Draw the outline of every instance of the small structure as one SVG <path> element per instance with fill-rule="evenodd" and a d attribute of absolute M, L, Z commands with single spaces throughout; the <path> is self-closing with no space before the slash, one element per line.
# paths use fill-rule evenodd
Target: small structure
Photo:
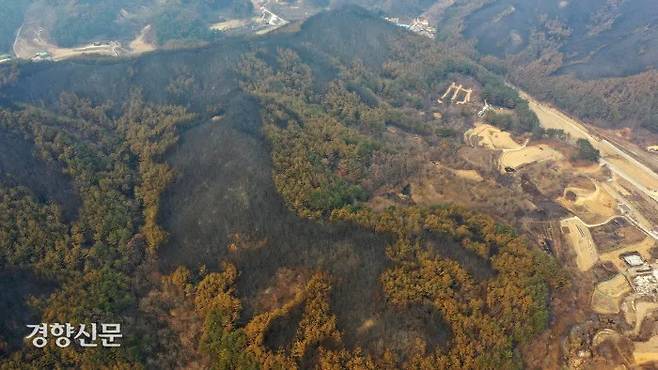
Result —
<path fill-rule="evenodd" d="M 37 62 L 52 61 L 52 58 L 49 52 L 45 51 L 41 51 L 36 53 L 35 54 L 31 59 L 32 62 Z"/>
<path fill-rule="evenodd" d="M 494 108 L 494 107 L 489 104 L 488 103 L 485 98 L 484 103 L 484 107 L 477 113 L 478 117 L 483 118 L 486 114 L 487 112 L 496 110 Z"/>
<path fill-rule="evenodd" d="M 641 266 L 645 264 L 645 262 L 642 257 L 638 253 L 632 252 L 633 253 L 623 254 L 620 256 L 629 267 L 637 267 Z"/>
<path fill-rule="evenodd" d="M 261 21 L 266 24 L 277 27 L 280 27 L 285 25 L 289 23 L 288 21 L 280 17 L 264 7 L 261 7 Z"/>
<path fill-rule="evenodd" d="M 423 36 L 434 39 L 436 35 L 436 28 L 431 26 L 429 20 L 423 17 L 419 17 L 414 19 L 409 28 L 411 31 Z"/>
<path fill-rule="evenodd" d="M 423 17 L 419 17 L 414 19 L 410 24 L 402 23 L 399 17 L 385 17 L 384 19 L 389 22 L 393 23 L 399 27 L 404 28 L 413 32 L 420 35 L 430 38 L 435 38 L 437 32 L 436 28 L 431 26 L 429 20 Z"/>
<path fill-rule="evenodd" d="M 12 58 L 10 55 L 6 54 L 0 54 L 0 64 L 9 62 L 13 59 Z"/>

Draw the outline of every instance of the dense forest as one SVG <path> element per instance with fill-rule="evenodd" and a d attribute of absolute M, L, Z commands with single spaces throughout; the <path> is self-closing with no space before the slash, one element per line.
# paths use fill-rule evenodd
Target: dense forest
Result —
<path fill-rule="evenodd" d="M 132 39 L 147 23 L 154 26 L 157 44 L 162 45 L 171 40 L 208 41 L 218 36 L 209 29 L 209 25 L 223 17 L 246 17 L 252 15 L 253 7 L 250 1 L 240 0 L 194 1 L 167 1 L 163 2 L 145 1 L 126 1 L 122 0 L 73 2 L 68 0 L 61 0 L 55 5 L 56 13 L 56 21 L 50 33 L 54 42 L 63 47 L 70 47 L 98 39 Z"/>
<path fill-rule="evenodd" d="M 428 40 L 403 31 L 356 7 L 311 17 L 304 25 L 262 38 L 228 40 L 197 50 L 155 53 L 141 58 L 112 61 L 84 60 L 50 64 L 11 65 L 0 68 L 0 134 L 8 145 L 0 147 L 0 213 L 0 276 L 16 281 L 16 289 L 0 291 L 0 308 L 7 319 L 0 338 L 1 368 L 159 368 L 192 367 L 227 369 L 285 368 L 358 369 L 522 368 L 522 347 L 549 325 L 549 296 L 569 283 L 554 260 L 497 218 L 450 204 L 430 205 L 403 203 L 377 210 L 368 203 L 376 194 L 402 188 L 420 166 L 417 153 L 391 131 L 420 136 L 436 145 L 437 154 L 449 159 L 462 132 L 471 125 L 472 108 L 447 108 L 440 117 L 431 114 L 436 96 L 456 78 L 470 79 L 489 101 L 509 109 L 499 124 L 520 133 L 544 135 L 528 106 L 502 79 L 467 57 L 442 48 Z M 21 340 L 28 322 L 120 322 L 125 330 L 120 348 L 33 347 Z M 30 152 L 29 160 L 52 171 L 52 177 L 37 185 L 11 164 L 13 147 Z M 47 191 L 56 185 L 68 191 Z"/>
<path fill-rule="evenodd" d="M 21 25 L 23 21 L 24 14 L 30 2 L 29 0 L 7 0 L 0 3 L 0 15 L 2 22 L 0 22 L 0 55 L 10 51 L 16 35 L 16 32 Z"/>
<path fill-rule="evenodd" d="M 652 0 L 622 1 L 593 0 L 566 2 L 503 0 L 412 1 L 328 0 L 305 1 L 295 0 L 269 6 L 283 5 L 293 20 L 305 18 L 323 9 L 356 3 L 382 16 L 413 17 L 423 14 L 439 25 L 439 39 L 447 46 L 475 56 L 481 64 L 506 75 L 507 79 L 540 99 L 550 101 L 587 122 L 610 128 L 633 127 L 633 137 L 638 142 L 648 140 L 647 132 L 658 133 L 657 89 L 658 79 L 655 69 L 658 65 L 655 18 L 658 14 Z M 5 0 L 0 5 L 0 53 L 10 53 L 17 31 L 23 22 L 38 24 L 46 30 L 50 41 L 62 47 L 71 47 L 94 41 L 120 40 L 126 42 L 132 41 L 147 24 L 153 27 L 148 39 L 159 47 L 172 48 L 216 42 L 224 34 L 209 29 L 210 24 L 231 19 L 245 19 L 259 15 L 250 0 L 185 1 L 171 0 L 164 1 L 142 0 L 81 1 Z"/>

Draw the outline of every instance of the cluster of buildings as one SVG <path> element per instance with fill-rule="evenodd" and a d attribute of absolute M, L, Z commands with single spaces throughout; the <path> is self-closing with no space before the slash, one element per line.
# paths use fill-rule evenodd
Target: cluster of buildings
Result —
<path fill-rule="evenodd" d="M 268 25 L 272 26 L 279 27 L 283 26 L 289 23 L 288 21 L 282 18 L 271 11 L 264 7 L 261 7 L 261 22 Z"/>
<path fill-rule="evenodd" d="M 638 252 L 631 252 L 620 255 L 620 258 L 624 261 L 628 268 L 624 274 L 636 294 L 643 296 L 651 296 L 658 299 L 658 264 L 651 264 L 645 261 L 643 257 Z"/>
<path fill-rule="evenodd" d="M 47 52 L 43 51 L 44 52 L 37 52 L 34 56 L 30 58 L 30 61 L 35 62 L 53 61 L 51 54 Z M 0 54 L 0 64 L 4 64 L 10 62 L 15 59 L 10 55 L 8 54 Z"/>
<path fill-rule="evenodd" d="M 49 52 L 44 51 L 40 51 L 42 52 L 37 52 L 31 59 L 32 62 L 37 62 L 52 61 L 52 57 Z"/>
<path fill-rule="evenodd" d="M 423 17 L 419 17 L 414 19 L 410 24 L 402 23 L 399 18 L 386 17 L 385 20 L 392 23 L 396 24 L 398 26 L 409 30 L 420 35 L 430 38 L 435 38 L 437 30 L 436 28 L 431 26 L 429 20 Z"/>

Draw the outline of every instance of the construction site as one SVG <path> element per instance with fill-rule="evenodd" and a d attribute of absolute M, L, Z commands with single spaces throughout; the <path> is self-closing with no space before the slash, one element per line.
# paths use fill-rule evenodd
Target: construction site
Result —
<path fill-rule="evenodd" d="M 421 16 L 414 19 L 407 23 L 403 22 L 397 17 L 385 17 L 384 19 L 389 22 L 393 23 L 399 27 L 403 28 L 420 35 L 431 39 L 435 39 L 437 30 L 435 27 L 431 26 L 430 21 L 426 18 Z"/>
<path fill-rule="evenodd" d="M 59 61 L 82 56 L 95 56 L 118 57 L 133 56 L 156 50 L 155 35 L 153 27 L 149 24 L 145 26 L 136 34 L 132 40 L 102 40 L 70 47 L 61 47 L 51 40 L 46 22 L 40 13 L 30 12 L 26 16 L 24 22 L 17 31 L 12 47 L 12 55 L 0 55 L 0 63 L 6 63 L 11 61 L 15 58 L 35 62 Z M 265 34 L 288 24 L 291 22 L 277 14 L 269 6 L 273 6 L 287 10 L 292 7 L 283 3 L 266 1 L 259 1 L 253 0 L 255 13 L 252 17 L 237 19 L 224 19 L 219 22 L 209 25 L 209 29 L 216 32 L 233 33 L 244 33 Z M 307 18 L 309 11 L 304 11 L 302 15 Z"/>
<path fill-rule="evenodd" d="M 560 256 L 581 280 L 590 305 L 584 308 L 598 315 L 610 325 L 601 327 L 597 338 L 603 343 L 605 338 L 628 341 L 633 345 L 632 356 L 636 365 L 658 360 L 658 335 L 647 336 L 644 327 L 650 327 L 658 317 L 658 198 L 658 175 L 623 146 L 594 133 L 586 125 L 571 118 L 554 108 L 541 103 L 522 93 L 544 128 L 558 129 L 566 133 L 564 142 L 554 139 L 537 140 L 529 136 L 518 137 L 486 122 L 487 112 L 498 109 L 485 102 L 481 103 L 474 126 L 464 133 L 464 143 L 481 156 L 488 152 L 494 159 L 488 163 L 490 169 L 521 183 L 525 193 L 537 195 L 529 198 L 516 193 L 517 202 L 531 203 L 527 209 L 542 210 L 539 199 L 549 199 L 568 214 L 543 222 L 531 221 L 529 225 L 540 246 L 552 253 L 558 245 Z M 476 92 L 454 81 L 436 101 L 439 106 L 447 104 L 479 104 L 471 101 Z M 577 139 L 587 139 L 601 154 L 598 163 L 581 163 L 574 160 L 573 148 Z M 483 166 L 488 162 L 479 162 Z"/>
<path fill-rule="evenodd" d="M 17 32 L 16 38 L 13 44 L 13 52 L 16 57 L 20 59 L 29 60 L 33 62 L 58 61 L 81 56 L 106 56 L 113 57 L 137 55 L 157 49 L 152 41 L 152 30 L 150 24 L 144 27 L 126 47 L 119 41 L 94 42 L 84 45 L 67 48 L 59 47 L 50 41 L 48 35 L 48 31 L 36 21 L 26 21 Z"/>
<path fill-rule="evenodd" d="M 577 169 L 556 158 L 546 159 L 558 162 L 554 167 L 558 173 L 567 170 L 572 174 L 563 173 L 564 179 L 573 178 L 564 183 L 562 194 L 555 201 L 568 210 L 572 216 L 560 220 L 562 239 L 571 249 L 574 257 L 573 263 L 584 279 L 593 279 L 594 288 L 590 297 L 592 311 L 604 317 L 622 317 L 621 322 L 614 319 L 607 321 L 616 324 L 600 330 L 612 332 L 618 338 L 623 338 L 632 342 L 634 362 L 639 365 L 658 360 L 657 336 L 640 335 L 645 324 L 650 326 L 658 315 L 658 249 L 656 227 L 658 223 L 658 200 L 655 193 L 658 188 L 658 175 L 632 155 L 625 147 L 592 133 L 588 126 L 571 118 L 559 111 L 522 94 L 530 103 L 530 107 L 538 116 L 543 127 L 563 130 L 569 134 L 569 140 L 586 139 L 600 152 L 601 158 L 596 167 Z"/>

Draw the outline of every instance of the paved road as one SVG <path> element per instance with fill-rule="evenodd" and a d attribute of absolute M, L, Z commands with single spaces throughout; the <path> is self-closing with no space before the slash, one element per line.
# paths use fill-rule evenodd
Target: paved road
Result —
<path fill-rule="evenodd" d="M 524 92 L 519 90 L 521 96 L 529 102 L 530 107 L 537 115 L 542 126 L 546 128 L 550 128 L 561 129 L 568 133 L 573 139 L 585 138 L 601 153 L 601 163 L 607 165 L 611 170 L 615 174 L 629 182 L 640 191 L 658 203 L 658 175 L 648 167 L 640 162 L 612 143 L 607 140 L 599 138 L 591 134 L 589 130 L 581 123 L 570 117 L 560 111 L 545 104 L 539 102 Z"/>

